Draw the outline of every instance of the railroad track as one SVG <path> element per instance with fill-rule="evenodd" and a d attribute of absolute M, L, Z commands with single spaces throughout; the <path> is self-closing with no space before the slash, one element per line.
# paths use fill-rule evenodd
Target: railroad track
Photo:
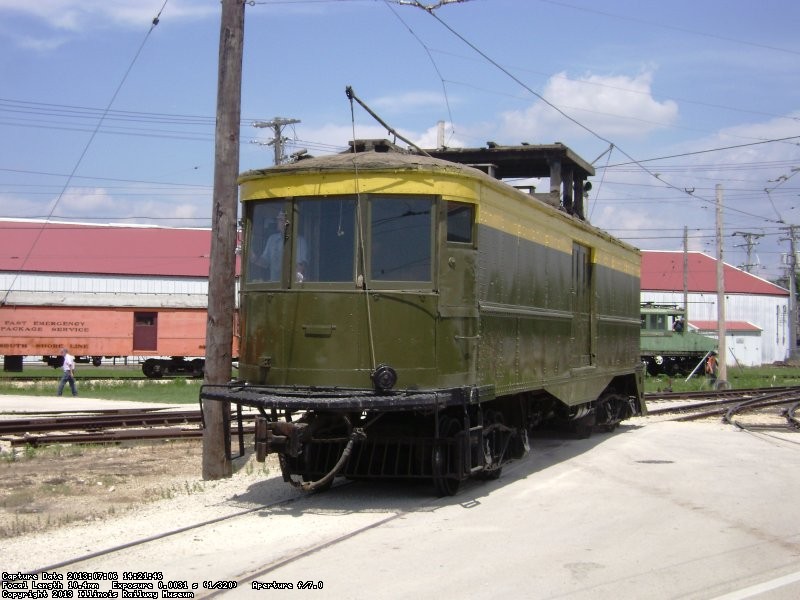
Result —
<path fill-rule="evenodd" d="M 26 413 L 25 417 L 0 420 L 0 440 L 13 447 L 30 445 L 35 446 L 62 443 L 106 443 L 136 440 L 155 440 L 197 438 L 203 437 L 200 409 L 180 411 L 152 408 L 148 409 L 117 409 L 86 411 L 65 411 L 54 413 Z M 252 421 L 254 413 L 242 413 L 242 428 L 245 433 L 253 433 Z M 238 421 L 232 420 L 232 434 L 238 434 Z"/>
<path fill-rule="evenodd" d="M 127 539 L 92 551 L 59 557 L 57 561 L 25 571 L 29 574 L 35 574 L 71 571 L 75 573 L 93 574 L 112 573 L 124 580 L 124 571 L 118 566 L 109 572 L 108 565 L 139 565 L 143 556 L 158 555 L 160 546 L 196 545 L 196 540 L 219 536 L 220 524 L 224 523 L 224 531 L 244 531 L 262 527 L 269 517 L 310 512 L 320 509 L 319 495 L 302 493 L 295 488 L 286 485 L 277 477 L 266 484 L 275 486 L 275 498 L 253 506 L 237 507 L 238 502 L 218 505 L 230 507 L 224 514 L 206 519 L 201 519 L 168 529 L 151 531 L 148 535 Z M 431 510 L 449 500 L 426 495 L 421 498 L 414 494 L 410 494 L 388 510 L 380 501 L 374 506 L 375 518 L 360 520 L 354 524 L 314 535 L 311 543 L 287 543 L 285 549 L 277 552 L 266 552 L 269 558 L 242 562 L 243 566 L 231 567 L 224 577 L 227 587 L 204 586 L 194 589 L 193 599 L 197 600 L 222 596 L 235 589 L 249 590 L 253 582 L 259 580 L 270 581 L 274 572 L 314 554 L 346 542 L 357 536 L 386 526 L 413 513 Z M 348 505 L 354 490 L 361 486 L 361 481 L 338 481 L 324 495 L 325 510 L 334 505 Z M 465 505 L 472 505 L 475 488 L 479 489 L 487 483 L 473 479 L 456 494 L 455 498 L 466 498 Z M 526 460 L 511 461 L 506 467 L 508 476 L 525 469 Z M 97 579 L 102 590 L 111 586 L 111 581 Z M 164 572 L 164 580 L 184 576 Z M 371 499 L 365 498 L 358 506 L 370 506 Z M 130 567 L 130 571 L 143 571 L 138 567 Z M 259 520 L 254 525 L 251 520 L 254 516 Z M 238 537 L 235 532 L 231 537 L 235 541 Z"/>
<path fill-rule="evenodd" d="M 719 419 L 743 429 L 754 430 L 779 430 L 800 431 L 800 422 L 796 414 L 800 408 L 800 387 L 757 388 L 740 390 L 725 390 L 698 392 L 671 392 L 648 395 L 647 399 L 649 416 L 666 416 L 677 421 L 689 421 L 707 419 Z"/>
<path fill-rule="evenodd" d="M 13 447 L 68 443 L 112 443 L 124 441 L 199 438 L 203 436 L 200 409 L 180 411 L 155 408 L 143 409 L 113 409 L 89 411 L 58 411 L 38 413 L 26 413 L 25 417 L 0 420 L 0 441 Z M 687 421 L 706 419 L 719 419 L 745 429 L 776 429 L 800 431 L 800 386 L 688 392 L 659 392 L 646 395 L 649 415 L 666 417 L 670 420 Z M 254 412 L 243 412 L 242 417 L 242 431 L 252 433 Z M 232 435 L 238 434 L 238 423 L 235 417 L 232 421 Z"/>

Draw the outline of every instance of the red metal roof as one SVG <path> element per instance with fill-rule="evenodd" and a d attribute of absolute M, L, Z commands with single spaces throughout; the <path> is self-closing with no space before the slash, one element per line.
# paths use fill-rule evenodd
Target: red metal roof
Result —
<path fill-rule="evenodd" d="M 5 271 L 182 277 L 208 277 L 211 234 L 209 229 L 178 229 L 174 228 L 119 226 L 0 220 L 0 271 Z"/>
<path fill-rule="evenodd" d="M 683 291 L 684 252 L 680 251 L 642 251 L 641 291 Z M 730 265 L 724 263 L 724 280 L 725 292 L 733 294 L 766 295 L 789 296 L 788 290 Z M 716 279 L 716 259 L 701 252 L 688 252 L 688 275 L 687 284 L 689 292 L 715 293 L 717 288 Z"/>
<path fill-rule="evenodd" d="M 725 328 L 727 332 L 759 332 L 763 330 L 752 323 L 745 321 L 725 321 Z M 696 327 L 699 331 L 704 332 L 710 331 L 715 333 L 718 329 L 718 325 L 717 321 L 707 320 L 690 320 L 690 326 Z"/>

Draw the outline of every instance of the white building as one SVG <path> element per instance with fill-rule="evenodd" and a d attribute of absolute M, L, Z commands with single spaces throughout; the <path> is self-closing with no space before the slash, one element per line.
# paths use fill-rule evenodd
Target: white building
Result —
<path fill-rule="evenodd" d="M 789 290 L 729 265 L 725 263 L 724 271 L 727 365 L 754 366 L 784 361 L 789 357 L 791 344 L 789 310 Z M 690 325 L 697 328 L 705 335 L 717 337 L 717 306 L 716 259 L 700 252 L 663 251 L 642 251 L 641 301 L 684 306 L 684 284 L 688 292 L 687 319 Z"/>

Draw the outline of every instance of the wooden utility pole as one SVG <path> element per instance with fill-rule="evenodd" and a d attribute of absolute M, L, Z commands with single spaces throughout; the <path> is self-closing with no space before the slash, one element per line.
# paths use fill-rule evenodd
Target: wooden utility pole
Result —
<path fill-rule="evenodd" d="M 272 141 L 269 144 L 273 145 L 274 153 L 274 163 L 276 166 L 284 163 L 283 142 L 287 140 L 283 136 L 283 129 L 288 125 L 300 123 L 301 121 L 297 119 L 276 117 L 272 120 L 267 122 L 261 121 L 254 122 L 253 126 L 257 128 L 269 128 L 273 129 L 274 136 Z"/>
<path fill-rule="evenodd" d="M 212 216 L 212 229 L 208 286 L 208 311 L 206 341 L 205 384 L 223 384 L 230 381 L 232 373 L 232 350 L 235 301 L 235 278 L 238 190 L 242 65 L 245 3 L 241 0 L 222 0 L 215 141 L 215 163 Z M 229 457 L 230 441 L 230 404 L 205 400 L 203 404 L 204 419 L 202 473 L 205 480 L 232 476 L 232 467 Z"/>
<path fill-rule="evenodd" d="M 683 284 L 684 324 L 684 331 L 688 331 L 689 316 L 688 307 L 688 230 L 687 226 L 684 226 L 683 241 Z"/>
<path fill-rule="evenodd" d="M 789 266 L 789 343 L 790 359 L 794 361 L 798 358 L 797 336 L 798 326 L 798 314 L 796 293 L 797 287 L 797 255 L 796 246 L 797 226 L 791 225 L 789 229 L 790 254 L 788 262 Z"/>
<path fill-rule="evenodd" d="M 717 183 L 716 188 L 716 225 L 717 247 L 717 266 L 716 270 L 717 290 L 718 332 L 718 385 L 721 387 L 727 384 L 726 319 L 724 271 L 723 254 L 723 226 L 722 203 L 723 198 L 722 185 Z"/>

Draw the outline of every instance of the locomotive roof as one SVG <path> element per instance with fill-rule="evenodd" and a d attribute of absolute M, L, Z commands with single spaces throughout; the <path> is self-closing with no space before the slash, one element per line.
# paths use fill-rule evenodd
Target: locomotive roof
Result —
<path fill-rule="evenodd" d="M 557 161 L 571 168 L 584 178 L 595 174 L 594 168 L 562 143 L 539 145 L 502 146 L 489 142 L 486 148 L 449 148 L 426 151 L 433 157 L 457 163 L 477 165 L 493 165 L 496 178 L 534 178 L 549 177 L 551 164 Z"/>
<path fill-rule="evenodd" d="M 385 139 L 363 139 L 349 142 L 350 150 L 336 154 L 317 157 L 299 158 L 294 162 L 243 172 L 239 178 L 239 184 L 269 176 L 329 173 L 333 172 L 352 173 L 356 169 L 365 171 L 436 171 L 452 175 L 465 175 L 495 185 L 511 186 L 501 179 L 514 177 L 535 178 L 552 176 L 552 166 L 558 162 L 562 171 L 572 171 L 573 175 L 581 179 L 594 174 L 594 169 L 563 144 L 507 146 L 499 146 L 490 142 L 487 148 L 420 150 L 413 152 L 404 149 Z M 563 210 L 543 199 L 546 194 L 532 194 L 518 190 L 519 194 L 536 199 L 543 209 L 550 210 L 562 217 L 576 218 Z M 581 217 L 575 220 L 581 226 L 610 241 L 634 250 L 634 247 L 593 226 Z"/>
<path fill-rule="evenodd" d="M 311 173 L 323 171 L 352 171 L 355 166 L 363 170 L 402 169 L 414 170 L 421 169 L 441 169 L 453 173 L 464 171 L 470 167 L 423 155 L 412 153 L 401 149 L 388 142 L 388 146 L 379 145 L 367 147 L 354 153 L 350 151 L 326 156 L 305 158 L 292 163 L 284 164 L 246 172 L 241 175 L 240 181 L 271 174 L 286 173 Z"/>
<path fill-rule="evenodd" d="M 543 145 L 499 146 L 490 142 L 486 148 L 463 148 L 427 150 L 412 152 L 403 149 L 387 140 L 357 140 L 350 143 L 351 149 L 342 153 L 310 158 L 303 158 L 294 162 L 246 172 L 242 174 L 240 181 L 273 173 L 287 172 L 350 171 L 356 166 L 361 169 L 374 170 L 389 168 L 420 169 L 444 169 L 451 172 L 463 172 L 477 170 L 491 175 L 493 179 L 550 177 L 552 164 L 559 161 L 563 167 L 571 168 L 576 174 L 585 178 L 595 174 L 593 167 L 562 143 Z"/>

